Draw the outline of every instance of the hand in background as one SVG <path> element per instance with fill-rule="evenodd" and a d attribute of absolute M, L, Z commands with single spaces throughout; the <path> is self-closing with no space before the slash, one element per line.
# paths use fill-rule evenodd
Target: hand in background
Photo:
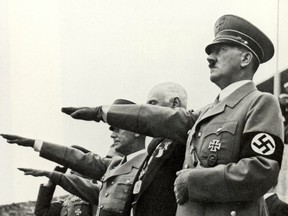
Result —
<path fill-rule="evenodd" d="M 21 137 L 16 135 L 4 134 L 0 134 L 3 138 L 7 140 L 8 143 L 13 144 L 17 144 L 21 146 L 28 147 L 33 147 L 34 145 L 35 140 L 33 139 Z"/>
<path fill-rule="evenodd" d="M 100 106 L 98 107 L 92 107 L 94 108 L 88 107 L 78 107 L 80 108 L 72 107 L 64 107 L 60 110 L 64 113 L 71 116 L 72 118 L 81 120 L 92 121 L 100 122 L 101 119 L 103 122 L 102 115 L 102 107 Z"/>

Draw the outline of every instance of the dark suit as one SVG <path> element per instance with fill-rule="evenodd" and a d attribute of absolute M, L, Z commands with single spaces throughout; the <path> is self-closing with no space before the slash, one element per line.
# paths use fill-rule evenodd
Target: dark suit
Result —
<path fill-rule="evenodd" d="M 272 216 L 287 216 L 288 214 L 288 204 L 284 202 L 278 198 L 277 194 L 275 194 L 270 196 L 265 200 L 268 208 L 269 215 Z"/>
<path fill-rule="evenodd" d="M 63 200 L 52 202 L 51 203 L 55 189 L 55 185 L 47 186 L 41 185 L 39 191 L 37 201 L 35 207 L 35 215 L 38 216 L 65 216 L 63 215 L 70 216 L 92 216 L 92 205 L 85 201 L 73 195 L 69 195 Z"/>
<path fill-rule="evenodd" d="M 134 216 L 174 216 L 176 212 L 176 201 L 173 189 L 173 185 L 176 177 L 176 172 L 180 170 L 183 163 L 185 151 L 185 145 L 178 144 L 167 139 L 153 139 L 148 147 L 148 154 L 144 162 L 138 172 L 135 181 L 137 181 L 139 177 L 139 173 L 143 168 L 144 165 L 150 160 L 142 180 L 141 188 L 138 194 L 133 195 L 133 186 L 129 193 L 129 198 L 125 206 L 124 215 L 127 216 L 130 214 L 130 210 L 133 202 L 133 210 Z"/>

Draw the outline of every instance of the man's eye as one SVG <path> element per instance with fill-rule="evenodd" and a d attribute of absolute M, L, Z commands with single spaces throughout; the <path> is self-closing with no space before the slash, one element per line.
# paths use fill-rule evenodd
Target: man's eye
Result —
<path fill-rule="evenodd" d="M 158 103 L 156 101 L 152 101 L 151 100 L 150 105 L 156 105 Z"/>

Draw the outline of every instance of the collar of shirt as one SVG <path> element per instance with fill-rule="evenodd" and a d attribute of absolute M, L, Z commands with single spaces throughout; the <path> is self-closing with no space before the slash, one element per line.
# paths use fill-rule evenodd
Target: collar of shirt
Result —
<path fill-rule="evenodd" d="M 146 153 L 146 149 L 141 149 L 143 150 L 140 150 L 136 152 L 130 154 L 125 157 L 127 157 L 127 161 L 128 161 L 137 156 L 143 153 Z"/>
<path fill-rule="evenodd" d="M 253 82 L 250 80 L 241 80 L 243 81 L 239 81 L 231 84 L 222 90 L 219 94 L 219 101 L 221 101 L 222 100 L 233 92 L 240 87 L 249 82 Z"/>
<path fill-rule="evenodd" d="M 266 199 L 271 196 L 275 194 L 275 192 L 270 192 L 265 194 L 264 195 L 264 199 Z"/>

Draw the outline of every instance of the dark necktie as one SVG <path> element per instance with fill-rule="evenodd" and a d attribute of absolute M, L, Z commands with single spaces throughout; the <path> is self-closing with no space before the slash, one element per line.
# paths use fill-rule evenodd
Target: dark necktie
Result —
<path fill-rule="evenodd" d="M 123 164 L 126 162 L 127 162 L 127 158 L 128 157 L 124 156 L 120 164 L 122 165 Z"/>

